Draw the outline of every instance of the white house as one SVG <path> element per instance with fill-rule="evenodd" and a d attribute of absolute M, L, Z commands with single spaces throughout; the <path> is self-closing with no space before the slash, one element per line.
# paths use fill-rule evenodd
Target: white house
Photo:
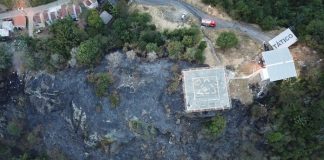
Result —
<path fill-rule="evenodd" d="M 9 30 L 5 29 L 0 29 L 0 37 L 8 37 L 9 35 Z"/>
<path fill-rule="evenodd" d="M 90 9 L 94 9 L 98 7 L 99 6 L 97 0 L 84 0 L 83 3 L 85 6 L 86 7 Z"/>
<path fill-rule="evenodd" d="M 14 31 L 14 26 L 12 21 L 3 21 L 2 24 L 2 29 L 5 29 L 12 32 Z"/>
<path fill-rule="evenodd" d="M 293 58 L 288 48 L 280 48 L 278 49 L 265 52 L 261 52 L 265 63 L 265 69 L 261 72 L 261 76 L 262 80 L 266 80 L 275 81 L 282 80 L 293 77 L 297 77 L 296 69 L 295 67 Z"/>

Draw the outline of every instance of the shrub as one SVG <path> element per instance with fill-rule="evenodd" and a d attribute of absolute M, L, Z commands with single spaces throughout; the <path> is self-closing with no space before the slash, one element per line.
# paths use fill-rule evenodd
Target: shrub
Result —
<path fill-rule="evenodd" d="M 275 27 L 277 23 L 276 19 L 270 16 L 265 17 L 262 21 L 261 24 L 262 29 L 269 30 Z"/>
<path fill-rule="evenodd" d="M 149 52 L 154 52 L 152 51 L 157 52 L 159 48 L 158 47 L 156 43 L 148 43 L 146 46 L 146 51 Z"/>
<path fill-rule="evenodd" d="M 79 47 L 78 51 L 76 55 L 76 58 L 79 64 L 80 63 L 81 65 L 90 66 L 91 66 L 97 63 L 101 58 L 103 54 L 101 51 L 100 47 L 101 47 L 99 43 L 94 39 L 90 39 L 86 41 L 81 43 Z"/>
<path fill-rule="evenodd" d="M 11 135 L 17 137 L 19 137 L 21 134 L 22 130 L 22 126 L 18 124 L 18 123 L 14 121 L 10 121 L 7 127 L 7 130 L 10 136 Z"/>
<path fill-rule="evenodd" d="M 282 133 L 278 132 L 273 132 L 271 133 L 266 136 L 268 142 L 273 143 L 281 141 L 284 137 L 284 135 Z"/>
<path fill-rule="evenodd" d="M 89 29 L 88 27 L 89 34 L 95 35 L 99 33 L 100 33 L 103 28 L 104 24 L 101 18 L 100 19 L 100 15 L 98 11 L 94 9 L 88 12 L 87 18 L 87 22 Z"/>
<path fill-rule="evenodd" d="M 198 46 L 198 48 L 195 54 L 195 60 L 202 64 L 203 62 L 204 64 L 205 58 L 204 54 L 203 54 L 205 49 L 207 46 L 206 41 L 201 41 Z"/>
<path fill-rule="evenodd" d="M 167 46 L 167 50 L 170 56 L 170 58 L 175 59 L 179 59 L 184 49 L 184 47 L 182 43 L 178 41 L 173 41 L 169 42 Z"/>
<path fill-rule="evenodd" d="M 214 117 L 211 121 L 206 124 L 206 128 L 208 133 L 213 136 L 216 137 L 220 135 L 222 133 L 226 126 L 226 122 L 223 116 L 218 115 Z"/>
<path fill-rule="evenodd" d="M 112 107 L 117 107 L 118 106 L 120 102 L 120 98 L 117 92 L 116 91 L 111 94 L 109 96 L 110 103 L 112 104 Z"/>
<path fill-rule="evenodd" d="M 157 131 L 156 127 L 152 126 L 154 125 L 148 124 L 146 123 L 136 119 L 133 119 L 129 121 L 128 125 L 131 130 L 136 133 L 143 136 L 144 139 L 147 139 L 155 137 L 157 135 Z"/>
<path fill-rule="evenodd" d="M 236 36 L 233 32 L 222 32 L 219 36 L 216 41 L 216 43 L 220 48 L 225 49 L 231 48 L 237 45 L 238 44 L 238 40 Z"/>
<path fill-rule="evenodd" d="M 172 78 L 170 83 L 167 89 L 168 93 L 171 93 L 169 94 L 176 92 L 179 87 L 180 83 L 180 77 L 181 77 L 178 73 L 174 73 L 174 77 Z"/>
<path fill-rule="evenodd" d="M 186 47 L 193 47 L 194 43 L 193 37 L 191 36 L 184 36 L 182 40 L 182 44 Z"/>
<path fill-rule="evenodd" d="M 80 44 L 79 49 L 76 55 L 76 58 L 78 62 L 82 65 L 87 66 L 92 66 L 98 63 L 99 63 L 103 56 L 103 54 L 105 50 L 104 49 L 107 51 L 115 47 L 113 40 L 111 36 L 107 37 L 99 35 L 96 36 L 85 41 Z"/>
<path fill-rule="evenodd" d="M 7 69 L 11 66 L 11 59 L 12 55 L 10 54 L 9 53 L 6 48 L 2 45 L 0 45 L 0 71 L 3 71 Z"/>
<path fill-rule="evenodd" d="M 87 34 L 84 31 L 77 27 L 73 20 L 70 18 L 66 18 L 64 19 L 55 21 L 55 22 L 52 26 L 51 24 L 50 30 L 53 35 L 53 37 L 49 39 L 45 45 L 44 46 L 46 50 L 44 51 L 48 51 L 52 54 L 56 54 L 54 53 L 60 54 L 66 58 L 66 59 L 70 58 L 70 52 L 73 47 L 76 47 L 87 38 Z"/>
<path fill-rule="evenodd" d="M 94 84 L 95 88 L 96 95 L 100 97 L 109 95 L 108 94 L 108 91 L 109 87 L 112 83 L 112 79 L 110 75 L 111 74 L 105 73 L 99 73 L 95 74 L 91 74 L 88 76 L 88 80 L 89 82 Z"/>

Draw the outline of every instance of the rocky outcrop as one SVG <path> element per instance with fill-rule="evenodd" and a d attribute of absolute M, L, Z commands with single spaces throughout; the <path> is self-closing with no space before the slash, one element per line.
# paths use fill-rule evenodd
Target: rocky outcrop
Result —
<path fill-rule="evenodd" d="M 138 58 L 131 58 L 131 54 L 115 52 L 107 56 L 100 66 L 92 70 L 96 72 L 111 72 L 113 83 L 107 92 L 116 91 L 120 97 L 120 105 L 114 108 L 107 97 L 97 97 L 92 85 L 87 82 L 86 78 L 89 71 L 74 68 L 70 68 L 52 75 L 44 72 L 27 76 L 25 89 L 30 101 L 30 108 L 35 111 L 30 113 L 30 119 L 42 119 L 37 123 L 42 123 L 43 128 L 43 137 L 46 149 L 58 148 L 63 151 L 72 159 L 82 160 L 87 159 L 103 160 L 107 158 L 121 160 L 137 157 L 141 159 L 149 158 L 168 159 L 180 158 L 189 159 L 199 159 L 211 157 L 219 159 L 237 159 L 246 148 L 240 149 L 242 144 L 250 140 L 249 134 L 254 130 L 253 123 L 249 123 L 248 109 L 234 100 L 233 108 L 219 113 L 224 115 L 227 121 L 226 129 L 220 137 L 212 139 L 201 134 L 206 118 L 191 118 L 184 116 L 183 94 L 181 88 L 169 95 L 166 90 L 173 75 L 171 69 L 174 63 L 167 60 L 160 60 L 148 63 Z M 179 68 L 185 69 L 193 65 L 178 61 Z M 243 129 L 246 125 L 253 129 Z M 246 140 L 242 141 L 242 136 L 246 136 Z M 97 110 L 97 105 L 103 109 Z"/>

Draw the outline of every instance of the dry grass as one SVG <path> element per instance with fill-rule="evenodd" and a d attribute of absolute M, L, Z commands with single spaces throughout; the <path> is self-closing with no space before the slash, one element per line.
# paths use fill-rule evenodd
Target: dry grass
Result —
<path fill-rule="evenodd" d="M 257 56 L 261 53 L 262 49 L 262 45 L 258 44 L 258 43 L 242 33 L 230 30 L 217 30 L 217 31 L 209 29 L 205 29 L 204 31 L 208 37 L 208 38 L 212 40 L 213 44 L 216 49 L 216 53 L 218 57 L 220 57 L 221 60 L 224 66 L 232 66 L 236 72 L 237 76 L 246 76 L 253 73 L 254 69 L 253 68 L 247 69 L 246 70 L 247 65 L 251 67 L 255 67 L 254 66 L 249 64 L 256 64 L 258 59 Z M 216 44 L 216 40 L 218 37 L 220 33 L 224 32 L 225 31 L 230 31 L 234 32 L 239 40 L 239 45 L 234 48 L 229 49 L 225 50 L 220 49 Z M 242 71 L 242 67 L 244 67 L 243 69 Z"/>
<path fill-rule="evenodd" d="M 190 25 L 195 23 L 195 25 L 198 20 L 197 20 L 189 13 L 185 10 L 180 9 L 172 7 L 173 6 L 160 6 L 140 5 L 133 5 L 131 9 L 132 10 L 137 10 L 142 12 L 149 13 L 152 17 L 152 21 L 156 26 L 159 31 L 162 31 L 166 29 L 171 30 L 184 27 L 190 27 Z M 189 17 L 185 24 L 181 20 L 181 16 L 185 12 Z"/>
<path fill-rule="evenodd" d="M 235 79 L 230 81 L 229 86 L 230 94 L 231 98 L 240 100 L 241 102 L 242 103 L 248 105 L 253 103 L 253 95 L 248 85 L 249 83 L 248 79 Z"/>
<path fill-rule="evenodd" d="M 183 0 L 186 2 L 192 5 L 209 14 L 210 15 L 220 18 L 224 19 L 225 20 L 232 20 L 232 19 L 224 10 L 219 7 L 212 7 L 201 2 L 201 0 Z"/>

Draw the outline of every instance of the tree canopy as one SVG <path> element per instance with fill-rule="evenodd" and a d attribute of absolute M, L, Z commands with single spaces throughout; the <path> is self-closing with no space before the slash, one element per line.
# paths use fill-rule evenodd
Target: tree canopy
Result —
<path fill-rule="evenodd" d="M 69 58 L 70 56 L 70 52 L 73 47 L 76 47 L 83 41 L 87 38 L 87 36 L 85 32 L 76 26 L 76 25 L 71 18 L 64 18 L 66 19 L 59 20 L 54 23 L 51 27 L 50 30 L 52 34 L 53 32 L 53 37 L 48 40 L 48 44 L 47 46 L 48 50 L 52 52 L 52 53 L 56 53 L 60 54 L 64 56 L 64 58 Z"/>
<path fill-rule="evenodd" d="M 220 48 L 225 49 L 231 48 L 236 46 L 237 44 L 238 46 L 238 40 L 236 36 L 233 32 L 222 32 L 219 36 L 216 41 L 216 43 Z"/>
<path fill-rule="evenodd" d="M 10 53 L 6 50 L 8 49 L 4 47 L 6 46 L 0 45 L 0 71 L 3 71 L 7 69 L 11 66 L 11 57 L 12 57 Z"/>
<path fill-rule="evenodd" d="M 324 10 L 324 4 L 322 0 L 312 0 L 308 1 L 302 0 L 202 0 L 204 3 L 222 7 L 231 16 L 236 19 L 249 22 L 258 24 L 264 29 L 268 30 L 273 29 L 277 26 L 287 27 L 292 27 L 294 32 L 296 33 L 300 40 L 304 41 L 311 46 L 323 53 L 324 49 L 323 44 L 324 34 L 323 36 Z"/>
<path fill-rule="evenodd" d="M 107 42 L 107 38 L 102 36 L 96 36 L 96 37 L 89 39 L 81 43 L 78 50 L 76 57 L 76 58 L 78 62 L 79 63 L 86 66 L 90 66 L 95 64 L 98 63 L 103 55 L 103 49 L 102 51 L 103 45 Z"/>
<path fill-rule="evenodd" d="M 93 10 L 89 10 L 87 18 L 88 30 L 90 34 L 95 35 L 99 33 L 100 33 L 103 28 L 104 24 L 101 18 L 100 19 L 100 15 L 98 11 L 94 9 Z"/>
<path fill-rule="evenodd" d="M 316 157 L 320 157 L 321 152 L 324 148 L 324 144 L 322 143 L 324 135 L 323 131 L 324 125 L 324 116 L 323 118 L 324 110 L 324 96 L 322 88 L 324 88 L 324 73 L 317 71 L 307 75 L 303 75 L 303 77 L 297 80 L 284 81 L 278 84 L 273 88 L 272 92 L 277 94 L 269 95 L 267 103 L 270 104 L 270 109 L 271 113 L 270 120 L 272 126 L 275 126 L 273 130 L 265 136 L 271 148 L 271 151 L 283 159 L 306 159 L 313 157 L 312 159 L 316 159 Z"/>

